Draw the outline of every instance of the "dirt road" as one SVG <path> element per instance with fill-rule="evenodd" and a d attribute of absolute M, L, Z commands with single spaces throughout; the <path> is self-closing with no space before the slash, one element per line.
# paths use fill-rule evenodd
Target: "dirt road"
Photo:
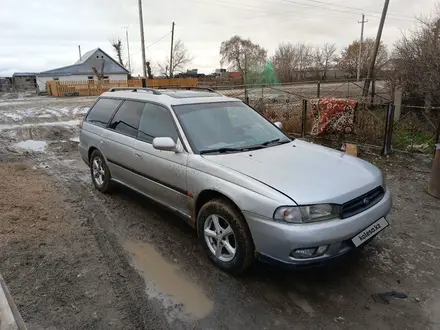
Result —
<path fill-rule="evenodd" d="M 384 170 L 394 198 L 394 206 L 389 218 L 392 226 L 359 256 L 332 266 L 304 271 L 289 272 L 259 264 L 243 277 L 235 278 L 219 271 L 209 263 L 198 243 L 195 233 L 176 216 L 135 193 L 121 187 L 112 195 L 103 195 L 95 191 L 90 182 L 88 169 L 77 153 L 76 124 L 94 98 L 51 99 L 47 98 L 0 100 L 0 269 L 23 317 L 31 329 L 307 329 L 440 329 L 440 243 L 440 202 L 425 193 L 430 164 L 419 158 L 409 161 L 395 157 L 387 159 L 367 156 Z M 406 299 L 391 298 L 389 305 L 376 302 L 371 295 L 394 290 L 405 293 Z"/>

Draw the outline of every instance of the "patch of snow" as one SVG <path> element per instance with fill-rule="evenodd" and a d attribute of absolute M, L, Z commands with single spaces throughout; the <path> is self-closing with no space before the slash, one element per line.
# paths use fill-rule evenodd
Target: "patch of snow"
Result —
<path fill-rule="evenodd" d="M 47 145 L 47 142 L 45 141 L 33 140 L 27 140 L 17 143 L 16 142 L 13 146 L 18 148 L 33 151 L 40 152 L 44 152 Z"/>
<path fill-rule="evenodd" d="M 73 137 L 75 138 L 70 138 L 69 141 L 75 142 L 79 143 L 80 142 L 79 137 Z"/>
<path fill-rule="evenodd" d="M 0 131 L 5 130 L 19 128 L 33 127 L 44 126 L 77 126 L 80 124 L 80 120 L 71 120 L 69 121 L 62 121 L 50 122 L 32 123 L 20 124 L 6 124 L 0 125 Z"/>
<path fill-rule="evenodd" d="M 44 112 L 51 114 L 53 116 L 60 117 L 63 115 L 60 113 L 61 111 L 49 109 Z M 60 108 L 59 110 L 61 110 Z"/>
<path fill-rule="evenodd" d="M 91 107 L 77 107 L 73 109 L 72 112 L 73 115 L 82 114 L 86 114 L 87 112 L 90 108 Z"/>
<path fill-rule="evenodd" d="M 53 116 L 49 114 L 42 114 L 37 116 L 39 118 L 50 118 Z"/>
<path fill-rule="evenodd" d="M 18 121 L 22 119 L 23 117 L 17 114 L 13 113 L 3 113 L 3 115 L 16 121 Z"/>

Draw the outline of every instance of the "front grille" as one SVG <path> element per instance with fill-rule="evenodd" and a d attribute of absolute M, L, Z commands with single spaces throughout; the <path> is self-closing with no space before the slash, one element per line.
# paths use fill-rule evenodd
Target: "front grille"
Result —
<path fill-rule="evenodd" d="M 385 193 L 384 189 L 380 186 L 367 193 L 348 202 L 342 205 L 340 211 L 340 218 L 344 219 L 353 216 L 362 212 L 370 208 L 379 202 L 383 197 Z"/>

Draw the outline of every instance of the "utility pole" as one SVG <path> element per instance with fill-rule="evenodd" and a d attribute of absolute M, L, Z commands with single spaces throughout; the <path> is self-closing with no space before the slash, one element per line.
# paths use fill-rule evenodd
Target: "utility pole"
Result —
<path fill-rule="evenodd" d="M 169 67 L 170 74 L 170 79 L 174 78 L 173 77 L 173 50 L 174 36 L 174 32 L 175 22 L 172 22 L 171 40 L 170 60 L 170 64 L 169 62 L 170 68 Z"/>
<path fill-rule="evenodd" d="M 128 66 L 130 74 L 132 73 L 131 68 L 131 61 L 130 52 L 129 41 L 128 26 L 123 27 L 126 29 L 126 39 L 128 55 Z"/>
<path fill-rule="evenodd" d="M 362 50 L 363 44 L 364 28 L 364 24 L 368 22 L 368 21 L 369 20 L 365 21 L 365 16 L 366 15 L 362 14 L 362 21 L 360 22 L 358 21 L 359 24 L 363 24 L 361 26 L 361 34 L 359 52 L 358 62 L 357 75 L 357 81 L 360 81 L 361 72 L 362 60 Z"/>
<path fill-rule="evenodd" d="M 79 58 L 81 61 L 82 56 L 81 51 L 81 47 L 82 46 L 78 45 L 79 54 Z"/>
<path fill-rule="evenodd" d="M 247 81 L 248 65 L 247 61 L 248 59 L 247 52 L 245 52 L 244 63 L 244 77 L 245 93 L 245 103 L 248 104 L 249 104 L 249 99 L 248 90 Z"/>
<path fill-rule="evenodd" d="M 363 98 L 367 98 L 369 92 L 370 84 L 373 74 L 374 74 L 375 64 L 381 41 L 382 34 L 385 21 L 390 0 L 385 0 L 385 1 L 381 18 L 380 23 L 377 34 L 375 47 L 372 60 L 369 68 L 367 77 L 365 81 L 363 92 Z"/>
<path fill-rule="evenodd" d="M 145 78 L 147 77 L 146 58 L 145 49 L 144 30 L 143 23 L 142 4 L 142 0 L 138 0 L 139 17 L 140 27 L 141 40 L 142 56 L 143 76 Z"/>

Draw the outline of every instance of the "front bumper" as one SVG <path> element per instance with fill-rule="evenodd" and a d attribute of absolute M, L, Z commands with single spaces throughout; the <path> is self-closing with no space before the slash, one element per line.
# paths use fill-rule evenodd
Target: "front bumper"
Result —
<path fill-rule="evenodd" d="M 379 219 L 386 216 L 389 212 L 392 205 L 391 192 L 387 189 L 385 194 L 381 201 L 369 209 L 352 217 L 345 219 L 306 224 L 290 224 L 282 223 L 248 212 L 243 212 L 249 226 L 254 242 L 257 254 L 264 259 L 269 259 L 280 263 L 294 265 L 303 265 L 318 264 L 338 257 L 347 254 L 355 248 L 351 240 L 356 235 Z M 328 245 L 328 249 L 322 256 L 306 259 L 299 259 L 291 256 L 291 252 L 297 249 L 303 249 L 323 246 Z"/>

